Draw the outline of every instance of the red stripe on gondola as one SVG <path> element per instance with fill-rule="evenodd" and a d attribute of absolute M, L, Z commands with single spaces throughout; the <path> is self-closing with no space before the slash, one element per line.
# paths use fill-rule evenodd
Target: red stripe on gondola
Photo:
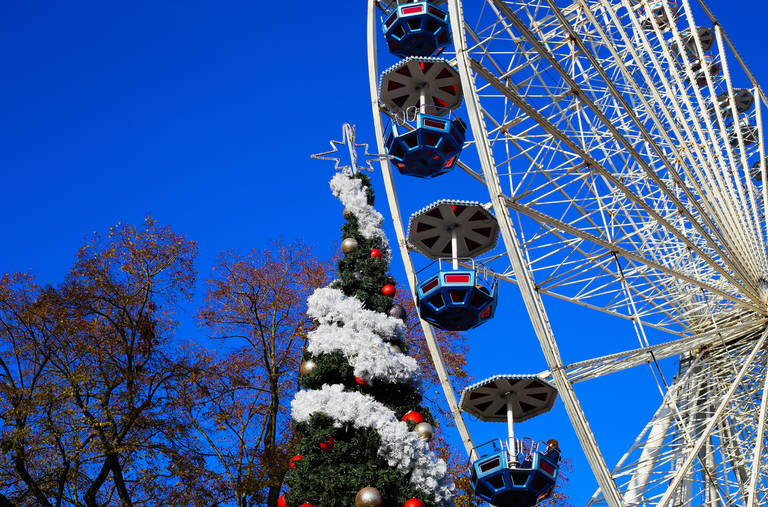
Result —
<path fill-rule="evenodd" d="M 403 15 L 407 15 L 419 13 L 423 12 L 424 8 L 423 4 L 418 6 L 406 7 L 402 9 L 402 13 Z"/>
<path fill-rule="evenodd" d="M 443 129 L 445 128 L 445 121 L 436 120 L 430 119 L 426 119 L 425 117 L 424 121 L 424 125 L 430 127 L 434 128 Z"/>
<path fill-rule="evenodd" d="M 424 284 L 421 288 L 423 294 L 426 294 L 437 286 L 439 282 L 437 278 L 434 278 L 434 279 Z"/>
<path fill-rule="evenodd" d="M 447 15 L 443 12 L 434 7 L 430 6 L 428 10 L 428 12 L 437 17 L 444 20 L 447 18 Z"/>

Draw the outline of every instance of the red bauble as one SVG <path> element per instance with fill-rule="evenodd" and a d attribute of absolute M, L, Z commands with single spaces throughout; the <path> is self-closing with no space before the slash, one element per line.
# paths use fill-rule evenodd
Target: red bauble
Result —
<path fill-rule="evenodd" d="M 405 502 L 404 507 L 425 507 L 425 504 L 420 500 L 416 498 L 411 498 Z"/>
<path fill-rule="evenodd" d="M 289 507 L 285 499 L 285 495 L 281 495 L 278 500 L 277 505 L 279 507 Z"/>
<path fill-rule="evenodd" d="M 295 462 L 297 462 L 304 458 L 300 455 L 296 455 L 289 460 L 289 468 L 295 468 Z"/>
<path fill-rule="evenodd" d="M 355 376 L 355 381 L 357 384 L 362 386 L 367 385 L 368 381 L 359 377 Z"/>
<path fill-rule="evenodd" d="M 326 451 L 331 450 L 333 447 L 335 443 L 335 439 L 334 437 L 330 437 L 325 441 L 327 442 L 321 442 L 319 445 L 321 449 L 321 450 Z"/>
<path fill-rule="evenodd" d="M 370 253 L 370 256 L 373 258 L 380 258 L 382 257 L 382 253 L 380 249 L 374 248 L 373 248 Z"/>
<path fill-rule="evenodd" d="M 381 289 L 381 293 L 386 296 L 394 297 L 396 290 L 394 286 L 390 284 L 386 284 L 388 285 L 384 285 Z"/>
<path fill-rule="evenodd" d="M 414 422 L 412 423 L 417 424 L 425 422 L 425 418 L 418 412 L 414 411 L 410 411 L 405 414 L 401 420 L 405 422 Z"/>

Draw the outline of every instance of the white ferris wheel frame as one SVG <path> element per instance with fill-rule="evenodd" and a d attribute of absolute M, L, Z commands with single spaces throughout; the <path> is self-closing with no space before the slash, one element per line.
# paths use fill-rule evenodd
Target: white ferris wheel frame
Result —
<path fill-rule="evenodd" d="M 662 199 L 674 205 L 693 234 L 677 224 L 595 157 L 588 146 L 579 144 L 513 86 L 508 86 L 496 70 L 474 58 L 466 40 L 474 37 L 475 49 L 482 44 L 464 20 L 461 0 L 446 0 L 456 54 L 450 62 L 458 69 L 473 138 L 481 169 L 477 171 L 458 161 L 459 168 L 486 187 L 499 224 L 510 268 L 498 277 L 517 284 L 549 369 L 541 374 L 553 380 L 600 489 L 601 500 L 611 506 L 639 505 L 660 455 L 665 435 L 674 419 L 689 417 L 680 411 L 701 409 L 690 401 L 679 399 L 681 388 L 701 371 L 701 356 L 692 352 L 710 350 L 733 336 L 750 338 L 738 352 L 742 367 L 728 378 L 728 389 L 706 413 L 706 425 L 687 437 L 688 452 L 679 462 L 656 506 L 671 505 L 679 491 L 685 490 L 692 465 L 699 461 L 705 476 L 709 471 L 701 452 L 712 454 L 710 438 L 736 398 L 738 388 L 755 366 L 768 337 L 766 290 L 757 279 L 768 267 L 765 251 L 768 235 L 759 216 L 768 217 L 768 185 L 762 185 L 762 197 L 748 184 L 745 189 L 718 173 L 719 169 L 748 173 L 747 146 L 741 128 L 735 128 L 737 143 L 730 148 L 725 114 L 714 106 L 714 118 L 704 113 L 702 125 L 676 124 L 674 119 L 716 101 L 715 78 L 708 65 L 701 65 L 707 85 L 700 89 L 692 85 L 680 104 L 664 100 L 694 81 L 694 63 L 683 57 L 681 75 L 665 73 L 664 67 L 677 59 L 666 44 L 655 45 L 632 16 L 622 22 L 616 12 L 621 6 L 629 12 L 637 8 L 630 0 L 589 0 L 579 11 L 606 40 L 608 36 L 590 5 L 597 5 L 637 62 L 645 52 L 650 69 L 629 70 L 614 46 L 606 44 L 614 63 L 655 127 L 653 134 L 636 115 L 602 63 L 572 27 L 565 11 L 555 0 L 530 0 L 548 7 L 555 20 L 605 83 L 606 91 L 630 116 L 628 123 L 637 129 L 638 137 L 672 177 L 664 179 L 626 135 L 625 128 L 610 118 L 524 21 L 508 4 L 525 1 L 482 0 L 499 18 L 511 38 L 520 36 L 572 91 L 574 98 L 598 118 L 612 141 L 639 165 L 638 170 L 658 187 Z M 490 138 L 499 135 L 512 137 L 485 109 L 476 81 L 478 77 L 550 136 L 584 161 L 584 165 L 621 191 L 631 207 L 641 209 L 651 221 L 704 261 L 699 271 L 679 270 L 621 244 L 588 232 L 512 198 L 503 186 Z M 658 365 L 660 359 L 691 354 L 692 365 L 663 393 L 664 399 L 656 414 L 613 470 L 606 463 L 573 388 L 573 384 L 644 364 Z M 521 214 L 560 234 L 568 234 L 603 248 L 614 256 L 598 264 L 622 288 L 627 315 L 537 286 L 518 226 L 509 212 Z M 618 259 L 642 265 L 723 300 L 738 309 L 712 328 L 651 346 L 644 329 L 664 327 L 645 320 L 640 307 L 648 293 L 633 286 Z M 542 298 L 542 293 L 632 321 L 641 347 L 568 365 L 562 360 Z M 696 1 L 714 28 L 722 74 L 729 95 L 734 95 L 726 48 L 748 80 L 756 103 L 757 149 L 763 182 L 767 181 L 761 107 L 768 106 L 766 96 L 714 15 L 701 0 Z M 387 6 L 380 0 L 368 0 L 368 62 L 372 110 L 379 153 L 385 153 L 385 126 L 378 86 L 380 72 L 377 53 L 378 15 Z M 390 162 L 382 158 L 381 168 L 396 236 L 414 301 L 418 281 L 404 227 Z M 467 454 L 474 448 L 431 325 L 421 320 L 429 351 Z M 757 478 L 766 467 L 763 438 L 756 438 L 748 480 L 743 473 L 738 479 L 745 505 L 757 506 Z M 635 451 L 641 451 L 640 464 L 635 465 L 630 481 L 621 492 L 614 475 Z M 768 400 L 768 376 L 763 373 L 757 435 L 765 435 Z M 678 140 L 698 137 L 723 145 L 727 157 L 719 156 L 710 146 L 690 145 L 685 155 Z M 723 209 L 696 198 L 707 192 L 699 182 L 709 182 L 722 193 Z M 732 503 L 711 478 L 706 501 Z M 689 27 L 696 27 L 689 0 L 682 0 L 683 16 Z M 691 30 L 698 54 L 705 54 L 697 30 Z M 680 30 L 671 22 L 672 38 L 683 48 Z M 656 36 L 665 31 L 652 15 L 649 19 Z M 732 100 L 729 109 L 734 123 L 741 117 Z M 642 85 L 660 79 L 662 89 Z M 702 167 L 691 164 L 679 160 L 700 160 Z M 734 255 L 739 248 L 749 250 L 749 255 Z M 729 428 L 718 429 L 724 442 Z M 652 279 L 635 268 L 637 278 Z M 665 15 L 672 19 L 668 3 L 664 2 Z M 602 214 L 608 209 L 597 196 Z M 701 242 L 691 241 L 691 234 L 699 235 Z M 699 276 L 703 268 L 715 275 Z M 639 43 L 637 51 L 631 48 L 630 40 Z M 679 189 L 669 185 L 669 181 L 680 182 Z M 597 492 L 589 504 L 599 501 Z"/>

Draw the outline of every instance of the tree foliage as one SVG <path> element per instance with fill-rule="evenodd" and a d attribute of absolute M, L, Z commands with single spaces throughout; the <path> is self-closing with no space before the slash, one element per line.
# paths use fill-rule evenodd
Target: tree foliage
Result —
<path fill-rule="evenodd" d="M 111 229 L 106 237 L 96 236 L 79 250 L 74 267 L 60 286 L 40 288 L 26 275 L 5 275 L 0 282 L 0 414 L 2 418 L 2 453 L 0 464 L 0 485 L 7 502 L 22 505 L 59 505 L 150 504 L 159 501 L 156 480 L 164 473 L 163 434 L 172 432 L 175 422 L 167 418 L 164 408 L 168 400 L 166 386 L 180 372 L 168 349 L 176 322 L 172 319 L 176 303 L 191 297 L 195 274 L 192 265 L 196 250 L 194 243 L 147 218 L 141 231 L 121 223 Z"/>
<path fill-rule="evenodd" d="M 210 494 L 219 502 L 230 502 L 236 505 L 276 505 L 292 446 L 292 431 L 287 415 L 288 401 L 297 388 L 296 375 L 307 332 L 314 326 L 305 314 L 307 298 L 315 288 L 327 281 L 329 264 L 318 261 L 308 246 L 300 242 L 288 244 L 275 242 L 270 250 L 256 250 L 243 256 L 229 252 L 221 255 L 206 286 L 205 302 L 199 313 L 199 321 L 215 340 L 222 340 L 229 351 L 221 356 L 198 347 L 188 349 L 189 374 L 174 387 L 177 414 L 190 431 L 191 442 L 180 443 L 180 454 L 197 456 L 196 472 L 216 471 Z"/>

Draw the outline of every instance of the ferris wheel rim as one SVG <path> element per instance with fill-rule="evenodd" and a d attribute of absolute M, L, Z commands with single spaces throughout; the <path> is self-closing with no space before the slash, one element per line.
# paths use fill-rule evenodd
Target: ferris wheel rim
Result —
<path fill-rule="evenodd" d="M 463 417 L 443 359 L 441 350 L 430 324 L 420 318 L 420 324 L 444 394 L 467 455 L 470 455 L 475 446 Z M 374 126 L 379 153 L 385 153 L 384 136 L 384 126 L 381 116 L 382 112 L 379 103 L 379 74 L 377 54 L 377 31 L 376 16 L 379 0 L 368 0 L 367 31 L 367 43 L 369 84 Z M 379 162 L 382 173 L 390 211 L 413 302 L 416 304 L 416 274 L 407 244 L 405 228 L 399 206 L 391 166 L 388 161 L 382 158 Z"/>

